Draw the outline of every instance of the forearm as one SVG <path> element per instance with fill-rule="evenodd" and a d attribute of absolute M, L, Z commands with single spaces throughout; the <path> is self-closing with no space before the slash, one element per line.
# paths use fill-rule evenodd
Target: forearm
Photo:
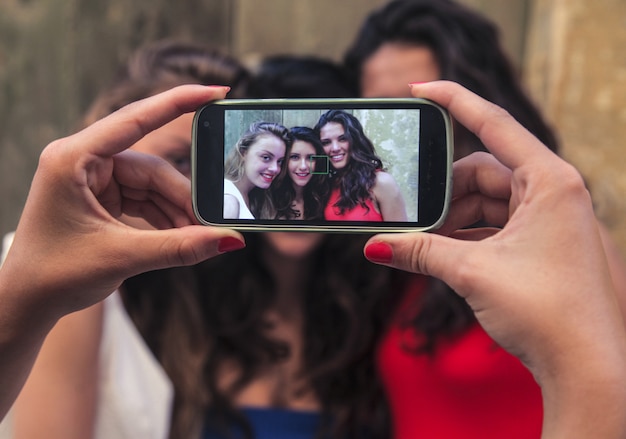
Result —
<path fill-rule="evenodd" d="M 600 340 L 597 345 L 598 349 L 589 350 L 587 354 L 575 356 L 565 354 L 561 363 L 545 373 L 539 378 L 544 400 L 544 414 L 543 439 L 570 439 L 595 437 L 606 439 L 626 437 L 626 337 L 621 333 L 610 341 Z"/>
<path fill-rule="evenodd" d="M 599 229 L 611 276 L 622 315 L 626 320 L 626 261 L 618 247 L 605 226 L 601 223 L 599 223 Z"/>
<path fill-rule="evenodd" d="M 0 418 L 3 418 L 15 400 L 28 376 L 46 335 L 53 326 L 56 320 L 40 315 L 29 315 L 21 305 L 21 301 L 16 299 L 19 293 L 7 280 L 0 268 Z"/>
<path fill-rule="evenodd" d="M 103 323 L 103 304 L 99 303 L 93 306 L 61 318 L 47 336 L 31 372 L 14 406 L 14 420 L 14 438 L 83 439 L 92 437 L 96 418 L 100 371 L 100 353 Z M 37 418 L 38 422 L 33 424 L 32 420 Z"/>
<path fill-rule="evenodd" d="M 564 439 L 589 438 L 594 437 L 606 439 L 626 437 L 626 377 L 624 373 L 614 373 L 608 372 L 602 376 L 598 376 L 593 379 L 585 376 L 567 383 L 552 383 L 542 387 L 544 398 L 544 421 L 542 439 Z M 623 364 L 619 367 L 624 368 Z"/>

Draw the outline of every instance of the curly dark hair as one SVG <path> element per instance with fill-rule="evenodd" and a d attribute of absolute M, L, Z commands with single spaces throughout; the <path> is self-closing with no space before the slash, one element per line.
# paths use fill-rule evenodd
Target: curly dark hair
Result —
<path fill-rule="evenodd" d="M 225 254 L 195 266 L 153 271 L 127 279 L 121 289 L 124 304 L 132 320 L 172 382 L 175 390 L 170 439 L 185 439 L 198 436 L 203 425 L 207 424 L 227 431 L 234 422 L 249 438 L 254 436 L 245 417 L 232 402 L 232 395 L 252 380 L 264 366 L 281 362 L 291 354 L 286 343 L 268 336 L 267 312 L 274 306 L 276 281 L 266 264 L 263 253 L 264 244 L 262 234 L 246 234 L 247 247 L 241 251 Z M 337 438 L 361 438 L 365 425 L 370 439 L 388 438 L 391 430 L 387 402 L 375 368 L 375 353 L 378 340 L 384 332 L 388 315 L 402 297 L 406 274 L 371 264 L 363 258 L 362 250 L 368 235 L 325 235 L 323 241 L 310 257 L 308 267 L 314 275 L 301 293 L 303 360 L 302 376 L 311 387 L 320 402 L 324 421 L 318 437 L 328 433 Z M 281 74 L 275 70 L 276 77 L 267 78 L 278 97 L 305 97 L 312 84 L 304 82 L 286 92 L 281 92 Z M 221 367 L 235 363 L 240 372 L 231 387 L 224 389 L 218 385 Z M 329 82 L 322 82 L 314 91 L 318 96 L 333 97 Z M 333 71 L 340 68 L 321 60 L 313 66 Z M 336 86 L 343 96 L 353 93 L 340 83 Z"/>
<path fill-rule="evenodd" d="M 314 129 L 319 137 L 322 128 L 329 123 L 338 123 L 343 127 L 345 136 L 350 146 L 349 159 L 345 167 L 335 172 L 333 185 L 340 188 L 340 198 L 335 204 L 341 214 L 359 205 L 370 211 L 365 202 L 371 198 L 371 191 L 376 183 L 376 170 L 383 170 L 383 163 L 376 153 L 374 146 L 370 140 L 365 134 L 362 126 L 359 120 L 351 114 L 342 110 L 330 110 L 321 115 Z"/>
<path fill-rule="evenodd" d="M 327 59 L 312 56 L 276 55 L 263 59 L 250 82 L 248 93 L 251 98 L 353 98 L 358 96 L 358 90 L 345 69 L 339 64 Z"/>
<path fill-rule="evenodd" d="M 457 82 L 486 99 L 506 109 L 509 113 L 553 151 L 559 150 L 556 137 L 524 90 L 518 74 L 501 46 L 497 27 L 485 17 L 465 6 L 450 0 L 394 0 L 368 16 L 352 45 L 345 54 L 344 63 L 356 84 L 360 83 L 363 64 L 383 45 L 389 43 L 401 43 L 431 49 L 441 72 L 441 78 Z M 458 124 L 455 128 L 456 143 L 466 147 L 462 155 L 485 149 L 477 137 Z"/>
<path fill-rule="evenodd" d="M 451 0 L 393 0 L 382 7 L 372 12 L 366 19 L 352 45 L 345 54 L 344 65 L 355 83 L 360 84 L 362 68 L 367 60 L 384 44 L 395 43 L 430 48 L 441 72 L 441 78 L 457 82 L 488 100 L 500 105 L 552 150 L 558 152 L 559 145 L 555 134 L 543 118 L 522 87 L 519 75 L 501 46 L 497 27 L 490 20 L 466 6 Z M 465 301 L 440 280 L 432 279 L 426 292 L 419 299 L 420 303 L 414 308 L 420 311 L 404 323 L 404 327 L 413 327 L 425 336 L 425 343 L 416 350 L 420 352 L 434 352 L 439 337 L 460 332 L 475 323 L 475 317 Z M 458 158 L 476 151 L 484 151 L 485 147 L 475 135 L 459 124 L 454 124 L 456 153 Z"/>
<path fill-rule="evenodd" d="M 188 438 L 196 415 L 199 393 L 196 379 L 188 374 L 189 366 L 196 361 L 196 346 L 184 341 L 197 340 L 202 329 L 196 300 L 195 283 L 186 270 L 163 270 L 135 279 L 130 279 L 121 290 L 123 300 L 130 306 L 128 310 L 136 325 L 145 329 L 142 333 L 150 346 L 164 346 L 158 357 L 172 382 L 175 393 L 170 435 L 171 439 Z M 88 125 L 130 103 L 153 95 L 172 87 L 185 84 L 226 85 L 232 87 L 228 97 L 243 97 L 251 77 L 247 69 L 234 58 L 213 47 L 183 41 L 161 40 L 140 47 L 121 68 L 110 86 L 99 94 L 84 117 L 84 124 Z M 128 295 L 137 290 L 145 291 L 147 295 L 139 300 Z M 167 331 L 156 330 L 163 324 L 169 327 Z M 148 293 L 152 290 L 157 293 L 154 297 Z M 157 331 L 154 335 L 150 335 L 153 328 Z"/>
<path fill-rule="evenodd" d="M 299 218 L 305 220 L 323 219 L 329 191 L 328 175 L 322 173 L 321 162 L 315 160 L 313 170 L 319 172 L 313 174 L 307 185 L 303 188 L 304 212 L 296 212 L 292 207 L 296 194 L 293 182 L 288 176 L 288 172 L 291 150 L 295 141 L 303 141 L 313 146 L 316 156 L 326 156 L 318 135 L 310 127 L 293 127 L 289 129 L 293 142 L 287 150 L 281 172 L 269 189 L 276 212 L 276 218 L 285 218 L 290 219 Z"/>

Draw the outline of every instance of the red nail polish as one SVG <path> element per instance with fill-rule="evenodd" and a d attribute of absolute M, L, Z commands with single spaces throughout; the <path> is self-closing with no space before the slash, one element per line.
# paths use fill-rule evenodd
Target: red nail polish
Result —
<path fill-rule="evenodd" d="M 373 262 L 382 263 L 390 263 L 393 258 L 393 253 L 392 249 L 390 245 L 384 242 L 376 242 L 369 245 L 365 248 L 365 254 L 366 258 Z"/>
<path fill-rule="evenodd" d="M 230 86 L 216 85 L 207 85 L 206 87 L 215 89 L 224 90 L 228 93 L 231 89 L 231 87 Z"/>
<path fill-rule="evenodd" d="M 226 237 L 219 240 L 218 243 L 217 249 L 219 253 L 224 253 L 233 251 L 241 249 L 245 247 L 245 243 L 238 239 L 234 237 Z"/>

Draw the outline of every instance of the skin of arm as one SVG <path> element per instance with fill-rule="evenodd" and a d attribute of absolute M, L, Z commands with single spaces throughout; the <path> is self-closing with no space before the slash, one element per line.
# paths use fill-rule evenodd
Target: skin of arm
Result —
<path fill-rule="evenodd" d="M 76 134 L 53 142 L 44 149 L 8 255 L 0 270 L 0 416 L 4 416 L 22 387 L 46 335 L 62 316 L 97 303 L 113 291 L 127 278 L 145 271 L 196 263 L 221 253 L 241 248 L 244 244 L 242 236 L 235 231 L 196 225 L 191 204 L 190 182 L 163 159 L 125 150 L 147 133 L 211 100 L 224 98 L 227 88 L 188 85 L 179 87 L 127 106 Z M 140 230 L 124 224 L 116 219 L 123 214 L 142 217 L 159 230 Z"/>
<path fill-rule="evenodd" d="M 448 219 L 438 234 L 378 235 L 368 242 L 364 252 L 371 260 L 402 269 L 434 276 L 445 281 L 468 302 L 482 326 L 496 342 L 523 361 L 542 388 L 544 407 L 543 439 L 616 438 L 626 437 L 626 334 L 590 196 L 579 172 L 551 152 L 507 113 L 456 84 L 439 81 L 412 86 L 413 96 L 430 99 L 447 108 L 457 120 L 478 135 L 492 154 L 477 153 L 455 163 L 453 201 Z M 504 228 L 459 230 L 480 219 Z"/>
<path fill-rule="evenodd" d="M 83 439 L 92 437 L 97 403 L 99 351 L 103 324 L 103 304 L 99 303 L 90 307 L 61 318 L 49 334 L 36 360 L 31 373 L 14 406 L 14 439 L 50 438 Z"/>
<path fill-rule="evenodd" d="M 599 223 L 599 230 L 603 245 L 605 251 L 610 272 L 623 318 L 626 320 L 626 263 L 622 254 L 605 226 L 601 223 Z"/>
<path fill-rule="evenodd" d="M 240 208 L 237 198 L 229 194 L 224 194 L 224 201 L 223 214 L 225 219 L 235 219 L 239 218 L 239 214 Z"/>
<path fill-rule="evenodd" d="M 407 221 L 406 209 L 404 199 L 398 185 L 393 177 L 388 172 L 376 172 L 376 181 L 372 191 L 373 195 L 383 217 L 384 221 Z"/>

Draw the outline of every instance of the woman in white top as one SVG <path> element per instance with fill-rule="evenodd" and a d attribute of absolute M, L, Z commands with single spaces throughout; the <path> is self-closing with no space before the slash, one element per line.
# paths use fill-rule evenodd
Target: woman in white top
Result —
<path fill-rule="evenodd" d="M 270 186 L 280 171 L 287 147 L 291 142 L 288 129 L 277 123 L 257 122 L 252 124 L 230 151 L 225 161 L 224 200 L 223 215 L 225 219 L 240 219 L 269 218 L 272 212 L 271 202 L 266 191 Z"/>

